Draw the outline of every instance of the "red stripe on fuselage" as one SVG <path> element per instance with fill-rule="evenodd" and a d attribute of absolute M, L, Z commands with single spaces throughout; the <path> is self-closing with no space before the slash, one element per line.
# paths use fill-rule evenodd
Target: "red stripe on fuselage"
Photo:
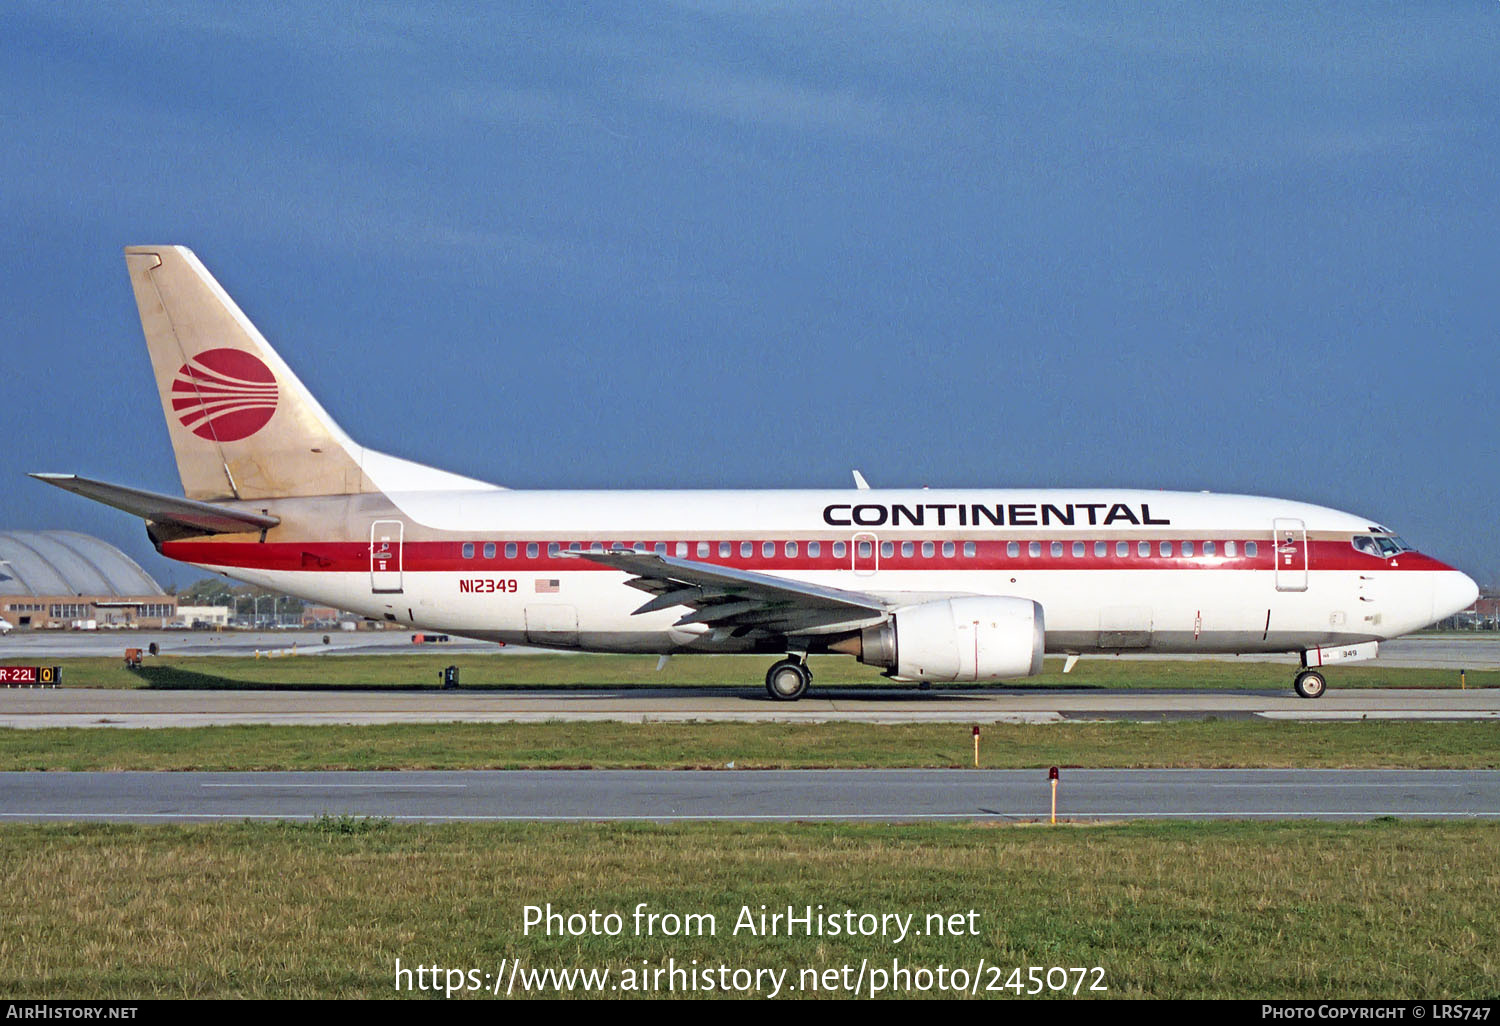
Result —
<path fill-rule="evenodd" d="M 878 557 L 880 570 L 905 571 L 979 570 L 986 571 L 1191 570 L 1274 570 L 1274 545 L 1260 540 L 1258 555 L 1214 556 L 1194 555 L 1161 555 L 1139 556 L 1132 541 L 1130 555 L 1117 556 L 1111 540 L 1107 556 L 1093 556 L 1092 542 L 1086 542 L 1086 555 L 1073 557 L 1069 542 L 1060 556 L 1047 555 L 1049 542 L 1043 541 L 1043 555 L 1031 556 L 1023 540 L 1019 556 L 1008 556 L 1006 540 L 975 541 L 976 555 L 965 557 L 960 539 L 954 557 L 941 556 L 941 548 L 932 556 L 901 556 L 898 541 L 895 555 Z M 371 570 L 368 542 L 234 542 L 203 540 L 181 540 L 162 543 L 161 554 L 188 563 L 272 571 L 351 573 Z M 613 568 L 575 557 L 545 555 L 548 542 L 538 541 L 540 555 L 530 558 L 524 556 L 526 541 L 518 541 L 519 555 L 505 559 L 503 542 L 495 542 L 497 555 L 487 559 L 482 556 L 484 541 L 414 541 L 401 545 L 401 569 L 408 572 L 513 573 L 608 570 Z M 731 557 L 681 557 L 708 564 L 769 573 L 850 570 L 851 555 L 832 556 L 832 542 L 823 541 L 819 557 L 806 556 L 806 542 L 798 540 L 798 556 L 785 556 L 784 541 L 777 541 L 774 556 L 761 555 L 763 540 L 755 540 L 754 556 L 742 557 L 736 540 Z M 1449 566 L 1415 551 L 1389 558 L 1375 558 L 1356 551 L 1347 542 L 1310 542 L 1309 571 L 1451 571 Z M 472 544 L 475 556 L 464 559 L 462 548 Z M 860 558 L 861 567 L 875 563 L 874 556 Z M 675 542 L 666 542 L 668 554 L 675 553 Z M 696 542 L 688 542 L 690 554 L 696 551 Z M 649 554 L 654 542 L 643 542 Z M 717 553 L 717 542 L 711 542 L 711 551 Z M 1281 569 L 1298 571 L 1301 565 Z"/>

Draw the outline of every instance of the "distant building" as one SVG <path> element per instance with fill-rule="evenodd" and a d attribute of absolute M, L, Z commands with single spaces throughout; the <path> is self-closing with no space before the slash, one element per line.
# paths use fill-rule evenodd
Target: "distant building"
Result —
<path fill-rule="evenodd" d="M 372 621 L 368 621 L 354 613 L 327 606 L 304 606 L 301 616 L 302 627 L 312 629 L 327 629 L 336 627 L 345 630 L 374 629 L 377 625 Z"/>
<path fill-rule="evenodd" d="M 344 614 L 339 610 L 333 607 L 321 606 L 304 606 L 301 613 L 301 622 L 304 627 L 319 627 L 334 626 Z"/>
<path fill-rule="evenodd" d="M 0 531 L 0 615 L 17 630 L 56 628 L 162 627 L 177 617 L 177 603 L 141 567 L 120 550 L 97 538 L 71 531 Z"/>
<path fill-rule="evenodd" d="M 218 627 L 228 626 L 231 616 L 231 609 L 227 606 L 202 606 L 178 605 L 176 612 L 177 621 L 189 627 L 202 623 Z"/>
<path fill-rule="evenodd" d="M 1443 623 L 1459 629 L 1484 630 L 1500 630 L 1500 596 L 1489 594 L 1480 596 L 1473 605 Z"/>

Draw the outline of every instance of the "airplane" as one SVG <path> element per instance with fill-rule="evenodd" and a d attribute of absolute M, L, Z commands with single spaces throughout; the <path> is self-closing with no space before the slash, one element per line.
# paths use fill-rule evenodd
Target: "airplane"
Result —
<path fill-rule="evenodd" d="M 67 474 L 33 474 L 40 480 L 141 517 L 156 551 L 199 568 L 392 624 L 509 644 L 612 653 L 757 653 L 778 656 L 764 678 L 771 699 L 797 701 L 810 687 L 809 654 L 842 653 L 926 689 L 931 683 L 1010 680 L 1040 674 L 1044 656 L 1107 653 L 1294 653 L 1302 657 L 1292 688 L 1305 699 L 1325 693 L 1325 665 L 1374 657 L 1380 643 L 1468 608 L 1478 594 L 1475 582 L 1368 518 L 1301 502 L 1255 496 L 1120 489 L 872 489 L 856 471 L 853 490 L 572 491 L 508 489 L 364 448 L 338 426 L 192 252 L 183 246 L 131 246 L 125 256 L 184 493 L 180 498 Z"/>

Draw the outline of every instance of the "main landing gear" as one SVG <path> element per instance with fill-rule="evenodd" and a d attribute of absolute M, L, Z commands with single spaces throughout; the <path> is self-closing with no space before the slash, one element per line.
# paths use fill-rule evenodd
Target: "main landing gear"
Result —
<path fill-rule="evenodd" d="M 766 674 L 766 691 L 772 699 L 780 701 L 796 701 L 805 695 L 811 683 L 812 675 L 805 662 L 798 658 L 790 657 L 774 663 Z"/>
<path fill-rule="evenodd" d="M 1301 698 L 1314 699 L 1321 697 L 1326 689 L 1326 682 L 1323 676 L 1315 670 L 1309 669 L 1304 669 L 1297 674 L 1294 680 L 1294 690 Z"/>

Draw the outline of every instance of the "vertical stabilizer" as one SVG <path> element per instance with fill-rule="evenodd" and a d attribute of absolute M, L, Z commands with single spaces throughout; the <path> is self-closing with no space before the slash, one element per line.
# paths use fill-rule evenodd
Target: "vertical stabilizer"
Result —
<path fill-rule="evenodd" d="M 332 420 L 190 250 L 180 246 L 126 247 L 126 259 L 185 495 L 193 500 L 240 499 L 357 493 L 376 490 L 362 471 L 363 453 Z"/>

